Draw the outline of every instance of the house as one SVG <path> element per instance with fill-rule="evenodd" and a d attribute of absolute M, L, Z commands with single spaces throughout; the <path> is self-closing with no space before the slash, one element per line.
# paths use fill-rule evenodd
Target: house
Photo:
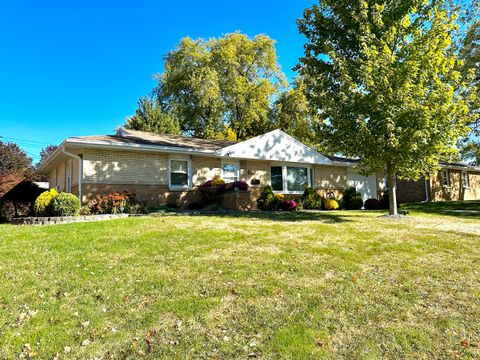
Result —
<path fill-rule="evenodd" d="M 37 171 L 41 174 L 48 175 L 51 188 L 74 193 L 85 203 L 96 195 L 119 191 L 135 192 L 139 198 L 152 205 L 168 204 L 186 206 L 198 198 L 198 186 L 218 176 L 229 182 L 239 180 L 248 182 L 249 191 L 225 194 L 224 205 L 232 209 L 252 209 L 264 186 L 271 185 L 275 191 L 286 194 L 301 194 L 306 186 L 314 186 L 324 195 L 333 194 L 339 198 L 347 187 L 354 186 L 360 191 L 364 200 L 380 196 L 387 186 L 382 176 L 364 176 L 358 172 L 356 160 L 325 156 L 278 129 L 242 142 L 201 139 L 136 131 L 120 128 L 115 135 L 74 137 L 67 138 Z M 460 178 L 456 175 L 455 168 L 448 168 L 450 192 L 442 192 L 443 184 L 437 186 L 438 177 L 431 180 L 429 187 L 429 198 L 434 200 L 453 199 L 457 196 Z M 468 198 L 480 199 L 480 169 L 465 168 L 468 178 Z M 425 200 L 426 196 L 414 200 Z"/>

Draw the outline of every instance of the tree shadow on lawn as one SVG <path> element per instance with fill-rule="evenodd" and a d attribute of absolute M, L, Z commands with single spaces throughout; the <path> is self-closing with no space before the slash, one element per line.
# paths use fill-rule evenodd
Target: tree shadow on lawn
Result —
<path fill-rule="evenodd" d="M 424 203 L 407 203 L 401 205 L 400 210 L 405 210 L 423 213 L 431 214 L 446 215 L 455 217 L 478 218 L 480 219 L 480 201 L 476 200 L 472 200 L 470 201 L 444 201 Z"/>
<path fill-rule="evenodd" d="M 210 216 L 220 218 L 256 219 L 260 219 L 283 222 L 312 221 L 319 221 L 323 223 L 336 223 L 351 222 L 354 217 L 356 216 L 338 211 L 333 212 L 319 211 L 308 211 L 286 212 L 269 212 L 255 211 L 241 212 L 237 212 L 199 213 L 203 216 Z"/>

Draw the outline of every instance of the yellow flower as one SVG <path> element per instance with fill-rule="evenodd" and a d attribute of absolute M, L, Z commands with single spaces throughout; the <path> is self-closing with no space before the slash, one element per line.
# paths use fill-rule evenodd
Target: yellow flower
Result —
<path fill-rule="evenodd" d="M 225 181 L 221 178 L 217 178 L 212 181 L 212 186 L 217 186 L 225 184 Z"/>
<path fill-rule="evenodd" d="M 274 196 L 276 200 L 283 201 L 285 198 L 284 194 L 275 194 Z"/>

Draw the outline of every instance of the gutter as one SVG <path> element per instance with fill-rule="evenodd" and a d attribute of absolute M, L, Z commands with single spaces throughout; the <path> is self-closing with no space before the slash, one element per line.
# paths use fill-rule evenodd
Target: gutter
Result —
<path fill-rule="evenodd" d="M 70 153 L 65 150 L 64 144 L 62 144 L 61 149 L 62 153 L 73 158 L 75 158 L 79 160 L 79 164 L 78 181 L 78 197 L 81 203 L 82 203 L 82 185 L 83 165 L 83 158 L 77 155 Z"/>
<path fill-rule="evenodd" d="M 424 203 L 429 202 L 429 198 L 428 187 L 427 179 L 428 178 L 424 177 L 425 193 L 425 200 L 420 203 Z"/>

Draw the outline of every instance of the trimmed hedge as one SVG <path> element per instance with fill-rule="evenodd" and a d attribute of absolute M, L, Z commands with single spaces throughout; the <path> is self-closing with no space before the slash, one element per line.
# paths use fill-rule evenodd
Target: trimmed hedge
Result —
<path fill-rule="evenodd" d="M 380 209 L 380 201 L 374 198 L 371 198 L 366 200 L 364 205 L 366 210 L 376 210 Z"/>

